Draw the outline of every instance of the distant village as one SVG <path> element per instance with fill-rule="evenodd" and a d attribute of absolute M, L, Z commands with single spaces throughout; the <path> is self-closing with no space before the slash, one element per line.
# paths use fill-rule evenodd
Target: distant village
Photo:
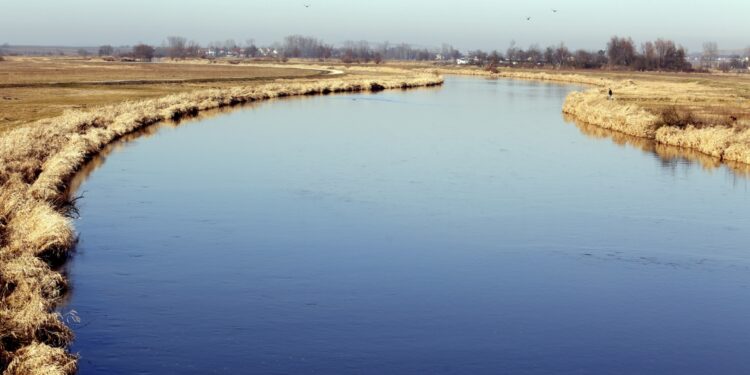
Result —
<path fill-rule="evenodd" d="M 431 62 L 438 65 L 479 66 L 489 69 L 504 67 L 535 68 L 542 67 L 583 69 L 624 69 L 635 70 L 696 71 L 715 70 L 750 73 L 750 47 L 743 51 L 720 51 L 715 43 L 705 43 L 702 51 L 689 54 L 685 49 L 672 41 L 660 39 L 636 45 L 631 38 L 612 37 L 607 43 L 605 48 L 597 51 L 579 50 L 571 51 L 563 44 L 543 48 L 533 45 L 525 49 L 517 47 L 514 42 L 504 51 L 459 51 L 447 43 L 438 48 L 417 48 L 408 44 L 370 43 L 365 41 L 347 42 L 337 48 L 315 38 L 297 35 L 293 35 L 269 46 L 258 46 L 251 40 L 241 45 L 232 40 L 217 42 L 204 46 L 181 37 L 169 37 L 160 47 L 143 44 L 115 47 L 107 45 L 96 47 L 52 47 L 0 45 L 0 55 L 55 55 L 91 57 L 98 56 L 109 61 L 160 61 L 191 58 L 239 60 L 244 59 L 286 61 L 291 58 L 302 58 L 324 60 L 335 59 L 347 64 L 364 63 L 380 63 L 386 60 L 397 60 Z"/>

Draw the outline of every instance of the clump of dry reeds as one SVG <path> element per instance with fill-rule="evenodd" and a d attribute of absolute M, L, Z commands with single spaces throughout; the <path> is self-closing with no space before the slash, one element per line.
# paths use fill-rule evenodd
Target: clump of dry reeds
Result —
<path fill-rule="evenodd" d="M 65 351 L 73 336 L 54 309 L 67 289 L 67 280 L 52 267 L 64 260 L 76 239 L 69 216 L 70 205 L 66 195 L 67 185 L 71 178 L 90 158 L 116 139 L 159 121 L 178 118 L 212 108 L 279 97 L 442 85 L 442 78 L 434 75 L 412 73 L 374 76 L 354 75 L 329 80 L 303 80 L 257 86 L 206 90 L 168 96 L 159 99 L 131 102 L 108 106 L 88 112 L 72 111 L 56 118 L 45 120 L 10 131 L 0 138 L 0 370 L 7 374 L 70 374 L 76 371 L 76 358 Z"/>
<path fill-rule="evenodd" d="M 574 92 L 567 96 L 562 110 L 585 122 L 631 135 L 651 139 L 664 144 L 693 149 L 726 161 L 750 163 L 750 101 L 726 92 L 702 86 L 692 82 L 659 82 L 630 81 L 611 84 L 618 96 L 610 100 L 604 89 L 593 89 L 582 92 Z M 701 109 L 704 113 L 699 113 L 697 109 Z"/>
<path fill-rule="evenodd" d="M 678 110 L 676 106 L 669 106 L 663 109 L 657 114 L 661 117 L 660 121 L 663 125 L 668 126 L 672 126 L 680 128 L 684 128 L 691 124 L 698 125 L 700 124 L 691 111 L 682 110 Z"/>

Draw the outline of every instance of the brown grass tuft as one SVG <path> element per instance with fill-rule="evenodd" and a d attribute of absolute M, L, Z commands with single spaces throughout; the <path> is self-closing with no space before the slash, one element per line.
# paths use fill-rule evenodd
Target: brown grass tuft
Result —
<path fill-rule="evenodd" d="M 35 343 L 17 351 L 15 357 L 9 364 L 5 372 L 6 375 L 30 375 L 34 374 L 55 375 L 66 375 L 73 374 L 77 371 L 76 358 L 68 355 L 64 349 L 60 348 L 54 348 L 43 344 Z"/>
<path fill-rule="evenodd" d="M 674 106 L 669 106 L 662 109 L 659 114 L 661 121 L 662 125 L 678 127 L 683 129 L 689 125 L 698 125 L 698 121 L 693 114 L 692 111 L 686 110 L 679 110 Z"/>

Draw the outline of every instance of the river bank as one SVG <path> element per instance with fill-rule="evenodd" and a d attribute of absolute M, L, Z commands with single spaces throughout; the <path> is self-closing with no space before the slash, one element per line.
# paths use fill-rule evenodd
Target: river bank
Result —
<path fill-rule="evenodd" d="M 105 106 L 91 111 L 72 111 L 58 117 L 44 120 L 6 132 L 0 140 L 0 239 L 0 368 L 7 374 L 45 373 L 50 374 L 68 374 L 76 371 L 76 357 L 65 350 L 74 336 L 65 323 L 76 316 L 64 317 L 53 311 L 67 290 L 67 279 L 57 268 L 61 265 L 75 244 L 76 238 L 71 218 L 75 216 L 74 202 L 69 201 L 65 193 L 67 184 L 78 169 L 108 144 L 127 134 L 160 121 L 190 116 L 209 109 L 282 97 L 432 86 L 443 84 L 442 77 L 431 74 L 408 73 L 397 75 L 356 75 L 324 80 L 305 79 L 247 87 L 236 87 L 202 90 L 152 99 Z"/>
<path fill-rule="evenodd" d="M 569 72 L 533 71 L 502 69 L 495 72 L 477 69 L 442 68 L 435 70 L 441 74 L 464 75 L 583 84 L 595 87 L 582 92 L 574 92 L 568 95 L 562 108 L 563 112 L 589 124 L 670 145 L 698 151 L 721 160 L 750 164 L 750 78 L 744 76 L 708 74 L 655 74 L 614 72 L 609 73 L 578 71 Z M 614 96 L 608 97 L 610 89 Z"/>

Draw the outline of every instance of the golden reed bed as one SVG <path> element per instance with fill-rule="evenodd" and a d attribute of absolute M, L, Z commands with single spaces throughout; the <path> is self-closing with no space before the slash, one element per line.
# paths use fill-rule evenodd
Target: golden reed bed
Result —
<path fill-rule="evenodd" d="M 736 105 L 740 109 L 724 114 L 704 114 L 705 119 L 697 119 L 694 124 L 689 122 L 681 126 L 676 126 L 665 123 L 663 116 L 645 109 L 636 103 L 616 99 L 609 101 L 606 88 L 573 93 L 566 98 L 563 111 L 585 122 L 631 135 L 651 139 L 663 144 L 696 150 L 724 161 L 731 161 L 750 164 L 750 122 L 742 115 L 750 111 L 750 100 L 730 94 L 722 98 L 711 98 L 706 95 L 697 95 L 693 98 L 685 100 L 690 95 L 689 84 L 672 84 L 631 81 L 611 84 L 613 91 L 629 95 L 640 92 L 656 96 L 663 95 L 664 101 L 691 102 L 688 106 L 699 106 L 710 99 L 713 105 L 723 108 Z"/>
<path fill-rule="evenodd" d="M 66 351 L 73 337 L 62 316 L 54 310 L 65 295 L 68 280 L 54 267 L 61 265 L 77 240 L 70 217 L 74 206 L 68 200 L 66 188 L 71 178 L 89 159 L 118 138 L 160 121 L 196 114 L 201 111 L 236 104 L 289 96 L 366 91 L 441 85 L 443 78 L 434 74 L 404 73 L 398 75 L 353 75 L 324 80 L 301 80 L 284 83 L 271 83 L 257 86 L 202 90 L 155 99 L 110 105 L 89 112 L 75 111 L 6 132 L 0 140 L 0 369 L 6 374 L 68 374 L 76 372 L 76 357 Z"/>

